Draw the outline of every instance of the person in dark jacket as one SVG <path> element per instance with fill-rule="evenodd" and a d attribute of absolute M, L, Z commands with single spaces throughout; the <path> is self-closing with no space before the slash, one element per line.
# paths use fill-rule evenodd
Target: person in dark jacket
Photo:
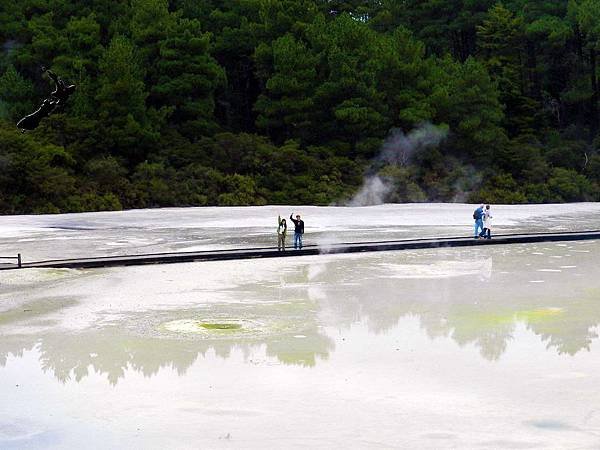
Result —
<path fill-rule="evenodd" d="M 302 221 L 300 215 L 296 215 L 296 219 L 293 218 L 293 213 L 289 216 L 295 226 L 294 235 L 294 249 L 302 249 L 302 237 L 304 233 L 304 221 Z"/>

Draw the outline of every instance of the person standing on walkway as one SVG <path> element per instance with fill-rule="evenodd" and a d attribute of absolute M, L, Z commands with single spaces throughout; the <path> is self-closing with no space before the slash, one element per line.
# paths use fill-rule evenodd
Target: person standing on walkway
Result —
<path fill-rule="evenodd" d="M 285 242 L 287 230 L 287 226 L 286 219 L 282 219 L 279 215 L 278 217 L 278 227 L 277 231 L 278 237 L 278 251 L 285 251 Z"/>
<path fill-rule="evenodd" d="M 474 228 L 474 238 L 477 239 L 479 238 L 479 234 L 483 231 L 483 223 L 484 209 L 484 205 L 482 204 L 474 211 L 473 216 L 474 221 L 475 219 Z"/>
<path fill-rule="evenodd" d="M 293 218 L 293 213 L 289 216 L 295 226 L 294 237 L 294 249 L 302 249 L 302 239 L 304 232 L 304 221 L 302 221 L 300 215 L 296 215 L 296 219 Z"/>
<path fill-rule="evenodd" d="M 479 235 L 480 238 L 491 239 L 492 219 L 493 219 L 490 208 L 490 204 L 486 205 L 485 210 L 483 216 L 483 227 L 482 231 Z"/>

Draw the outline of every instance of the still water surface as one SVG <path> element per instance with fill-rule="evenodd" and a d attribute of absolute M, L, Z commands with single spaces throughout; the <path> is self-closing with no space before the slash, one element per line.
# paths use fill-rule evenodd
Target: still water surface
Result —
<path fill-rule="evenodd" d="M 0 448 L 335 448 L 600 448 L 600 290 L 599 241 L 575 242 L 292 258 L 277 260 L 230 261 L 87 270 L 25 270 L 0 273 Z"/>

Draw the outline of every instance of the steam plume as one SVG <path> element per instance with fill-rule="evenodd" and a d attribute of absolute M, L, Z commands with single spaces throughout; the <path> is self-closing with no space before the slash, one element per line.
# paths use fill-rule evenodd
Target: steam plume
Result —
<path fill-rule="evenodd" d="M 384 165 L 388 164 L 403 166 L 407 165 L 417 153 L 428 147 L 439 145 L 447 135 L 447 129 L 435 126 L 429 123 L 424 123 L 407 134 L 399 129 L 393 129 L 383 144 L 380 153 L 372 162 L 366 173 L 362 186 L 352 199 L 348 202 L 346 206 L 367 206 L 385 203 L 387 197 L 394 189 L 393 184 L 377 175 L 377 171 Z"/>

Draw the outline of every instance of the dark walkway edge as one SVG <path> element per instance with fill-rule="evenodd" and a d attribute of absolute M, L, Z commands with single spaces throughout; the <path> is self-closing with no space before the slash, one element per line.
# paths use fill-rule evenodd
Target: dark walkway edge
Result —
<path fill-rule="evenodd" d="M 464 237 L 432 238 L 371 242 L 345 243 L 318 246 L 314 245 L 307 246 L 300 250 L 290 249 L 284 252 L 280 252 L 273 248 L 259 248 L 237 249 L 189 252 L 112 256 L 40 261 L 34 262 L 24 262 L 21 268 L 70 268 L 75 269 L 155 264 L 179 263 L 201 261 L 216 261 L 305 256 L 324 254 L 334 254 L 407 250 L 495 245 L 591 240 L 600 239 L 600 231 L 499 235 L 490 240 L 479 240 Z M 2 265 L 0 270 L 17 269 L 16 265 Z"/>

